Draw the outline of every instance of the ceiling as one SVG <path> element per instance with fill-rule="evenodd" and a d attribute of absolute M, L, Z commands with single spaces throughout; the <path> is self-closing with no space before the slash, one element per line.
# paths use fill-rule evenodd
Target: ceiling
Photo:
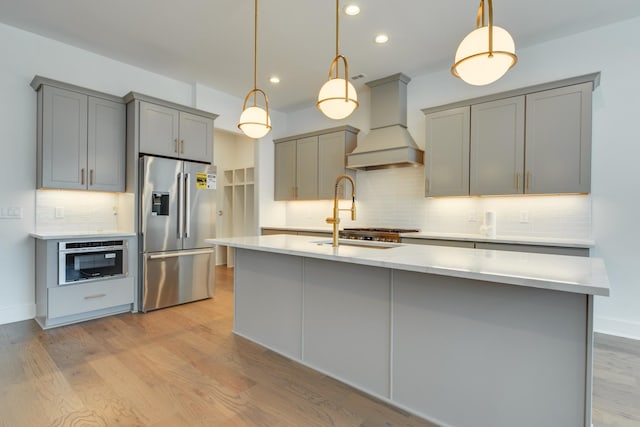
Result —
<path fill-rule="evenodd" d="M 197 82 L 241 98 L 253 87 L 253 0 L 0 0 L 0 22 L 16 27 L 189 83 Z M 340 52 L 348 58 L 351 77 L 360 74 L 366 76 L 354 82 L 358 88 L 364 82 L 400 72 L 413 76 L 450 66 L 458 44 L 475 26 L 478 0 L 352 0 L 341 0 L 341 8 L 349 3 L 358 4 L 362 10 L 358 16 L 340 15 Z M 313 105 L 319 89 L 327 78 L 331 62 L 335 55 L 335 2 L 330 0 L 260 0 L 259 5 L 258 58 L 258 86 L 268 94 L 272 108 L 287 112 L 306 104 Z M 640 15 L 640 0 L 495 0 L 494 5 L 494 24 L 505 28 L 513 35 L 517 49 L 550 39 Z M 391 40 L 385 45 L 375 45 L 372 40 L 378 32 L 386 32 Z M 272 75 L 280 76 L 281 84 L 273 85 L 267 79 Z"/>

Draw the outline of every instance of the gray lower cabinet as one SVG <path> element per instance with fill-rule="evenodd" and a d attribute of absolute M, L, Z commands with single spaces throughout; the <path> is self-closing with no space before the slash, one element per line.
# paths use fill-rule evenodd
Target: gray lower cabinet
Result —
<path fill-rule="evenodd" d="M 140 153 L 199 161 L 210 163 L 213 159 L 213 126 L 214 120 L 211 118 L 183 111 L 167 106 L 145 101 L 140 101 Z"/>
<path fill-rule="evenodd" d="M 348 126 L 335 128 L 288 137 L 274 140 L 274 180 L 274 200 L 308 200 L 333 199 L 336 178 L 343 173 L 355 177 L 355 172 L 346 168 L 346 154 L 350 153 L 356 146 L 356 137 L 359 130 Z M 339 197 L 344 198 L 350 197 L 351 191 L 351 186 L 341 183 L 339 187 Z"/>
<path fill-rule="evenodd" d="M 136 251 L 135 238 L 126 238 L 129 244 L 128 261 L 130 275 L 125 277 L 63 285 L 58 285 L 59 240 L 50 240 L 36 239 L 35 253 L 36 267 L 35 277 L 36 281 L 35 295 L 36 299 L 36 321 L 44 329 L 70 324 L 119 313 L 134 311 L 135 285 L 135 257 Z"/>
<path fill-rule="evenodd" d="M 121 98 L 36 76 L 30 85 L 37 91 L 37 188 L 49 188 L 122 192 L 125 188 L 125 107 Z"/>
<path fill-rule="evenodd" d="M 469 194 L 469 156 L 470 136 L 469 132 L 470 114 L 470 107 L 464 106 L 457 108 L 433 113 L 426 116 L 426 135 L 425 178 L 425 195 L 429 197 L 434 196 L 460 196 Z"/>
<path fill-rule="evenodd" d="M 599 74 L 594 74 L 447 105 L 423 110 L 426 118 L 425 196 L 539 194 L 588 193 L 590 188 L 592 90 L 597 84 Z"/>

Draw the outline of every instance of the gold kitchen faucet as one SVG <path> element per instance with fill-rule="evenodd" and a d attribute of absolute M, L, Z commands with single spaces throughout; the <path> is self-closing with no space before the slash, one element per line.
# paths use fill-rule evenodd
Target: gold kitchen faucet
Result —
<path fill-rule="evenodd" d="M 340 221 L 339 214 L 340 211 L 350 211 L 352 220 L 356 220 L 355 205 L 355 184 L 353 180 L 350 176 L 346 175 L 339 175 L 336 180 L 335 184 L 334 195 L 334 199 L 333 216 L 326 218 L 326 222 L 333 225 L 333 237 L 332 246 L 337 248 L 338 244 L 339 230 L 339 225 Z M 352 189 L 352 204 L 350 209 L 339 209 L 338 192 L 339 184 L 342 179 L 347 180 L 351 183 Z"/>

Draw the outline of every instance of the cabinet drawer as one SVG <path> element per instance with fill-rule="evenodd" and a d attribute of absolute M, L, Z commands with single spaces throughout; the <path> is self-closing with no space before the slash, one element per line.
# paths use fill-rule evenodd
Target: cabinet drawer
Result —
<path fill-rule="evenodd" d="M 63 286 L 48 289 L 48 318 L 54 318 L 87 312 L 120 305 L 133 303 L 134 295 L 134 291 L 133 276 L 121 279 L 107 280 L 103 281 L 83 284 Z"/>

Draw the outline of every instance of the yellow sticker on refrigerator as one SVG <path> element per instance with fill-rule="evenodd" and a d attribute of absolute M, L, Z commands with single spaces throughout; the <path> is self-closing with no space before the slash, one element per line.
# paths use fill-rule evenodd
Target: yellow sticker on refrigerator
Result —
<path fill-rule="evenodd" d="M 196 189 L 207 189 L 207 185 L 208 177 L 206 173 L 196 173 Z"/>

